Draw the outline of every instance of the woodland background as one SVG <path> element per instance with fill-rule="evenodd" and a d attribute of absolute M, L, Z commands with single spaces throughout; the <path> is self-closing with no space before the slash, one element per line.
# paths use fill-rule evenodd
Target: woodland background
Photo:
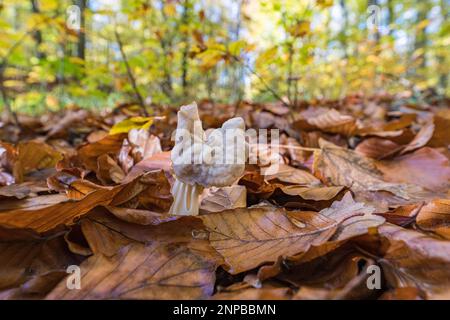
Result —
<path fill-rule="evenodd" d="M 374 0 L 365 1 L 339 0 L 296 1 L 292 0 L 238 0 L 222 1 L 200 0 L 133 0 L 111 1 L 1 0 L 0 5 L 0 72 L 1 106 L 12 111 L 33 114 L 59 110 L 72 105 L 101 109 L 114 107 L 117 103 L 133 101 L 150 108 L 151 103 L 177 105 L 201 99 L 220 102 L 232 103 L 245 99 L 261 102 L 281 100 L 292 104 L 302 99 L 339 99 L 356 92 L 368 95 L 381 91 L 395 93 L 407 90 L 414 92 L 429 88 L 448 94 L 450 24 L 447 0 L 420 1 Z M 81 10 L 81 27 L 79 31 L 71 29 L 67 9 L 76 4 Z M 371 28 L 368 20 L 374 18 L 369 5 L 378 5 L 378 28 Z"/>
<path fill-rule="evenodd" d="M 449 0 L 420 1 L 416 0 L 283 0 L 221 0 L 132 0 L 112 1 L 0 0 L 0 211 L 0 299 L 450 299 L 450 151 L 449 47 L 450 41 Z M 274 175 L 265 161 L 246 165 L 241 177 L 230 186 L 202 190 L 199 216 L 169 215 L 174 198 L 170 192 L 176 178 L 171 160 L 179 106 L 196 101 L 203 129 L 217 128 L 232 117 L 241 117 L 249 129 L 279 129 L 280 139 L 272 158 L 281 168 Z M 68 285 L 71 265 L 80 268 L 80 289 L 72 290 Z M 70 14 L 75 4 L 80 10 L 80 30 L 74 29 Z M 373 267 L 380 273 L 376 290 L 368 285 Z M 255 147 L 263 159 L 269 146 L 261 143 Z"/>

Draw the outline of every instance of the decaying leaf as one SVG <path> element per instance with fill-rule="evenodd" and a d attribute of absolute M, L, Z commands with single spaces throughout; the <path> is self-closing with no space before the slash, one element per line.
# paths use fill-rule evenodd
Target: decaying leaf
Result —
<path fill-rule="evenodd" d="M 435 192 L 446 192 L 450 187 L 450 168 L 449 159 L 435 149 L 425 147 L 408 154 L 398 157 L 388 161 L 383 161 L 378 164 L 378 168 L 383 172 L 383 176 L 386 181 L 402 183 L 406 183 L 422 187 Z"/>
<path fill-rule="evenodd" d="M 199 299 L 211 296 L 213 292 L 215 264 L 211 262 L 185 248 L 175 245 L 166 245 L 156 242 L 148 245 L 133 243 L 121 248 L 116 255 L 109 257 L 99 254 L 92 256 L 80 265 L 82 272 L 81 282 L 84 284 L 80 290 L 68 290 L 64 279 L 46 298 L 50 299 Z"/>
<path fill-rule="evenodd" d="M 314 164 L 315 172 L 321 176 L 327 182 L 337 186 L 345 186 L 356 192 L 361 191 L 377 191 L 381 190 L 388 191 L 396 195 L 405 199 L 409 199 L 422 190 L 414 185 L 390 183 L 385 181 L 382 173 L 371 159 L 362 156 L 351 150 L 345 149 L 321 139 L 320 143 L 321 147 L 321 151 L 316 159 Z"/>
<path fill-rule="evenodd" d="M 450 239 L 450 199 L 437 199 L 432 201 L 426 205 L 422 207 L 416 219 L 418 225 L 421 229 L 434 232 L 447 239 Z"/>
<path fill-rule="evenodd" d="M 202 194 L 200 208 L 200 212 L 218 212 L 231 209 L 240 208 L 244 208 L 247 206 L 246 199 L 247 194 L 245 186 L 234 185 L 229 187 L 213 188 L 209 188 Z"/>
<path fill-rule="evenodd" d="M 425 293 L 427 298 L 432 299 L 448 299 L 450 290 L 450 262 L 449 257 L 450 243 L 446 241 L 436 239 L 425 235 L 416 231 L 404 229 L 395 225 L 386 224 L 379 228 L 380 235 L 386 238 L 389 242 L 389 248 L 380 261 L 387 280 L 391 287 L 413 287 L 418 288 Z"/>
<path fill-rule="evenodd" d="M 323 130 L 325 132 L 343 134 L 341 135 L 351 136 L 357 130 L 356 120 L 351 116 L 341 114 L 340 112 L 334 109 L 316 108 L 305 111 L 302 115 L 302 119 L 295 124 L 301 129 L 309 129 L 308 126 L 319 129 Z"/>
<path fill-rule="evenodd" d="M 72 264 L 77 264 L 82 260 L 68 251 L 62 238 L 56 238 L 50 240 L 26 241 L 12 241 L 0 243 L 0 296 L 4 299 L 37 298 L 43 298 L 66 274 L 66 268 Z"/>
<path fill-rule="evenodd" d="M 372 209 L 363 206 L 363 204 L 353 203 L 351 208 L 340 208 L 339 203 L 332 209 L 321 213 L 304 211 L 290 212 L 274 207 L 263 207 L 231 210 L 200 216 L 210 233 L 209 240 L 211 244 L 223 257 L 230 273 L 235 274 L 252 269 L 266 262 L 275 262 L 281 256 L 292 256 L 306 251 L 312 246 L 317 246 L 329 240 L 344 221 L 356 215 L 363 215 Z M 351 197 L 349 194 L 346 201 L 350 202 Z"/>
<path fill-rule="evenodd" d="M 27 142 L 19 143 L 16 150 L 17 156 L 15 160 L 13 170 L 16 183 L 17 182 L 21 182 L 24 180 L 24 176 L 32 171 L 41 169 L 54 167 L 58 161 L 62 159 L 61 154 L 53 148 L 46 144 L 41 142 L 33 141 L 29 141 Z"/>

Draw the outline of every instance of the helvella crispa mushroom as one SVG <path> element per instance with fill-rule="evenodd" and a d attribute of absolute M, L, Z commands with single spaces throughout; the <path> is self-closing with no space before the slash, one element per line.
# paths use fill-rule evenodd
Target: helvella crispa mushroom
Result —
<path fill-rule="evenodd" d="M 231 185 L 241 177 L 244 171 L 247 157 L 247 148 L 245 140 L 245 124 L 243 119 L 239 117 L 233 118 L 223 123 L 221 128 L 210 130 L 208 135 L 203 129 L 196 103 L 180 107 L 178 114 L 177 130 L 175 134 L 175 145 L 171 153 L 171 159 L 176 178 L 171 190 L 174 200 L 169 213 L 176 215 L 197 215 L 199 211 L 199 197 L 205 187 L 222 187 Z"/>

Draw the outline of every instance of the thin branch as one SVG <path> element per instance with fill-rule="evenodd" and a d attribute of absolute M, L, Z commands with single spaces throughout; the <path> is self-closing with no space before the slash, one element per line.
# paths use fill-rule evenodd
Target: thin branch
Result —
<path fill-rule="evenodd" d="M 128 76 L 130 80 L 136 97 L 142 109 L 145 116 L 149 116 L 145 106 L 144 100 L 138 89 L 135 78 L 132 72 L 126 55 L 123 48 L 123 44 L 117 30 L 114 31 L 117 44 L 118 42 L 120 52 L 127 71 Z"/>
<path fill-rule="evenodd" d="M 274 89 L 272 89 L 262 76 L 253 69 L 246 63 L 237 57 L 233 55 L 230 55 L 234 61 L 241 63 L 244 68 L 245 69 L 246 69 L 252 74 L 258 78 L 258 79 L 271 94 L 285 106 L 289 107 L 289 104 L 286 102 L 284 100 Z"/>

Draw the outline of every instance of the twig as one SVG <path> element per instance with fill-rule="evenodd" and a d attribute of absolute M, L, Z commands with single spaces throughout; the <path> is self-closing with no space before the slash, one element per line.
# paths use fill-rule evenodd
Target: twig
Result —
<path fill-rule="evenodd" d="M 145 104 L 143 98 L 138 89 L 135 78 L 132 72 L 126 55 L 123 48 L 123 44 L 117 31 L 118 30 L 114 30 L 116 40 L 119 46 L 119 49 L 127 71 L 128 76 L 131 82 L 133 90 L 145 116 L 148 116 L 148 113 L 145 107 Z"/>
<path fill-rule="evenodd" d="M 240 63 L 243 65 L 244 69 L 246 69 L 252 74 L 257 77 L 264 86 L 275 98 L 281 102 L 284 106 L 289 107 L 289 104 L 285 102 L 283 98 L 273 89 L 268 85 L 264 78 L 247 64 L 237 57 L 233 55 L 230 55 L 235 61 Z"/>
<path fill-rule="evenodd" d="M 313 152 L 321 150 L 320 148 L 311 148 L 298 146 L 294 146 L 282 144 L 261 144 L 255 143 L 257 144 L 248 144 L 251 146 L 257 146 L 264 145 L 268 146 L 285 148 L 290 149 L 294 149 Z"/>

